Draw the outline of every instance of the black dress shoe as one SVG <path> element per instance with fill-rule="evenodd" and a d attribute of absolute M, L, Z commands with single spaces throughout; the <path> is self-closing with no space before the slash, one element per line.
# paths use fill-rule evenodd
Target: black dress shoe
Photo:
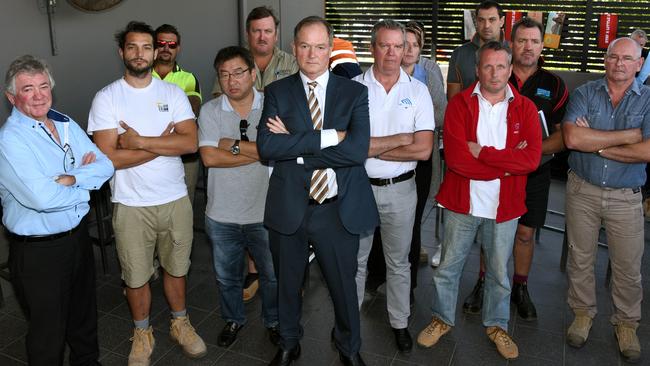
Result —
<path fill-rule="evenodd" d="M 269 335 L 269 339 L 271 343 L 277 346 L 279 346 L 281 337 L 279 333 L 279 330 L 277 325 L 273 327 L 267 328 Z"/>
<path fill-rule="evenodd" d="M 483 301 L 484 284 L 485 280 L 484 278 L 479 278 L 474 288 L 470 294 L 464 301 L 463 306 L 463 312 L 471 314 L 478 314 L 481 312 Z"/>
<path fill-rule="evenodd" d="M 412 339 L 408 330 L 408 328 L 404 328 L 400 329 L 393 328 L 393 331 L 395 338 L 398 350 L 403 353 L 407 354 L 411 352 L 413 345 Z"/>
<path fill-rule="evenodd" d="M 522 319 L 528 321 L 532 321 L 537 319 L 536 309 L 532 301 L 528 292 L 526 283 L 518 284 L 520 283 L 514 283 L 512 288 L 511 297 L 511 303 L 515 305 L 517 309 L 517 312 Z"/>
<path fill-rule="evenodd" d="M 301 351 L 299 343 L 297 346 L 290 350 L 284 350 L 280 348 L 273 359 L 269 364 L 269 366 L 289 366 L 292 362 L 300 357 L 300 353 Z"/>
<path fill-rule="evenodd" d="M 346 366 L 366 366 L 365 362 L 364 362 L 359 353 L 357 353 L 354 355 L 350 357 L 344 356 L 344 355 L 340 353 L 339 355 L 340 357 L 341 363 Z"/>
<path fill-rule="evenodd" d="M 218 337 L 217 344 L 222 347 L 229 347 L 236 339 L 237 334 L 243 326 L 238 324 L 234 322 L 227 322 Z"/>

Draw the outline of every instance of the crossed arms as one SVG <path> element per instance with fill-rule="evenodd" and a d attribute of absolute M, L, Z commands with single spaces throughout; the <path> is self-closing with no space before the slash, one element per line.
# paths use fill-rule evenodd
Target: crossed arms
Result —
<path fill-rule="evenodd" d="M 116 169 L 125 169 L 140 165 L 154 159 L 159 156 L 177 156 L 197 152 L 197 131 L 196 124 L 191 118 L 177 123 L 170 122 L 160 136 L 152 137 L 142 136 L 125 122 L 120 120 L 120 124 L 126 131 L 119 135 L 116 128 L 94 131 L 94 141 L 101 151 L 105 153 L 113 163 Z"/>

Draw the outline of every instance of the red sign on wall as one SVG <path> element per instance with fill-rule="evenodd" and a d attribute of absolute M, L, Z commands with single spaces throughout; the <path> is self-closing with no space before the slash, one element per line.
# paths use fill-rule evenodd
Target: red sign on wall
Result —
<path fill-rule="evenodd" d="M 613 13 L 604 13 L 600 15 L 598 38 L 598 47 L 601 48 L 606 49 L 612 41 L 616 38 L 617 32 L 618 19 L 618 15 Z"/>
<path fill-rule="evenodd" d="M 504 26 L 505 30 L 505 39 L 509 41 L 511 38 L 511 32 L 513 27 L 516 22 L 522 18 L 523 14 L 522 12 L 516 11 L 506 11 L 505 14 L 506 17 Z"/>

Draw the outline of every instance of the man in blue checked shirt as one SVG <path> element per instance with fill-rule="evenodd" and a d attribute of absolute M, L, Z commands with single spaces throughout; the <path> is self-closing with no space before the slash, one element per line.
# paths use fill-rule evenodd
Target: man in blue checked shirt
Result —
<path fill-rule="evenodd" d="M 10 244 L 10 270 L 16 295 L 22 306 L 29 323 L 26 342 L 29 365 L 62 365 L 65 343 L 70 345 L 70 365 L 98 365 L 99 350 L 97 336 L 97 319 L 94 260 L 92 248 L 84 218 L 89 210 L 90 190 L 98 189 L 114 174 L 113 164 L 89 139 L 83 130 L 67 116 L 51 109 L 53 80 L 46 63 L 27 55 L 18 58 L 11 64 L 5 78 L 5 94 L 14 107 L 10 116 L 0 130 L 0 197 L 3 209 L 3 221 Z"/>

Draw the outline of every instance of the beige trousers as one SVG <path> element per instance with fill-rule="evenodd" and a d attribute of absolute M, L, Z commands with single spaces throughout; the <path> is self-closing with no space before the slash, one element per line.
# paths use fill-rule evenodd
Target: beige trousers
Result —
<path fill-rule="evenodd" d="M 641 303 L 643 295 L 640 267 L 644 249 L 644 228 L 642 206 L 642 195 L 639 189 L 624 188 L 616 189 L 594 186 L 573 173 L 569 172 L 566 190 L 566 220 L 568 240 L 568 255 L 567 270 L 569 287 L 568 292 L 568 304 L 574 311 L 585 312 L 593 318 L 597 312 L 594 270 L 599 232 L 601 225 L 605 228 L 612 272 L 611 285 L 611 293 L 614 310 L 611 319 L 612 324 L 627 323 L 637 324 L 641 317 Z"/>

